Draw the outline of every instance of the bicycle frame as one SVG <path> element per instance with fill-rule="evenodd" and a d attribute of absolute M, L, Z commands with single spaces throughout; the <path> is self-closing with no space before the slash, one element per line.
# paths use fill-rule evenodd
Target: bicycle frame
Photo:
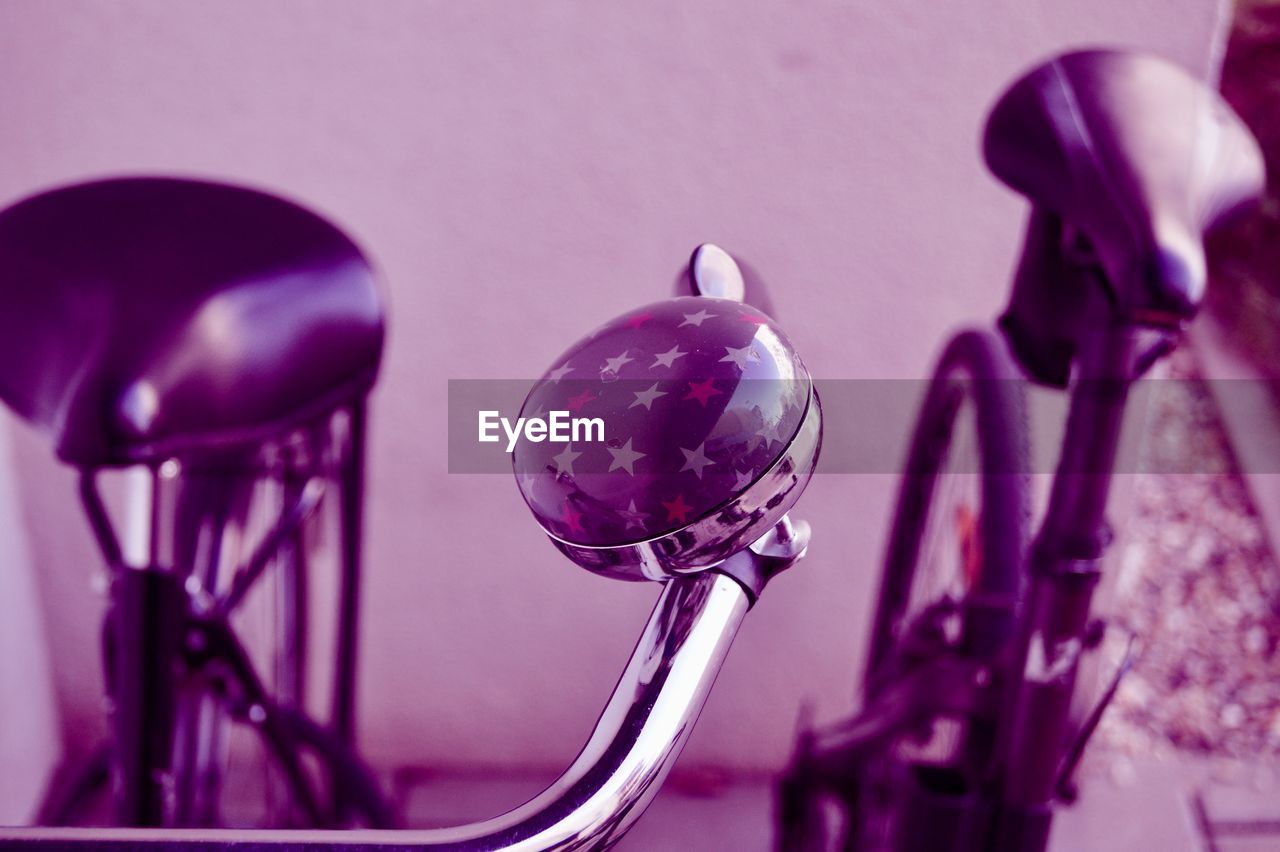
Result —
<path fill-rule="evenodd" d="M 1042 852 L 1047 845 L 1052 803 L 1079 753 L 1067 742 L 1076 731 L 1070 714 L 1080 658 L 1091 643 L 1091 608 L 1104 551 L 1112 538 L 1105 514 L 1130 387 L 1167 348 L 1173 333 L 1158 328 L 1154 347 L 1145 339 L 1154 329 L 1118 321 L 1098 291 L 1091 292 L 1089 332 L 1080 339 L 1064 439 L 1043 523 L 1026 556 L 1027 578 L 1019 632 L 1000 661 L 944 654 L 922 666 L 889 674 L 859 713 L 841 723 L 803 734 L 782 789 L 784 819 L 801 819 L 797 807 L 816 790 L 853 800 L 860 795 L 860 769 L 889 742 L 940 715 L 999 717 L 992 767 L 1004 775 L 987 778 L 982 789 L 959 796 L 900 789 L 912 834 L 902 849 L 997 849 L 1003 852 Z"/>
<path fill-rule="evenodd" d="M 1165 337 L 1152 349 L 1142 347 L 1140 337 L 1150 331 L 1109 317 L 1096 323 L 1081 348 L 1062 449 L 1044 521 L 1028 555 L 1029 586 L 1014 665 L 1002 729 L 1003 741 L 996 746 L 1007 759 L 997 761 L 1008 769 L 1000 784 L 994 849 L 1026 851 L 1045 849 L 1051 820 L 1050 804 L 1058 787 L 1071 725 L 1070 712 L 1080 657 L 1086 648 L 1093 594 L 1100 576 L 1101 558 L 1112 537 L 1105 513 L 1130 386 L 1164 348 Z"/>
<path fill-rule="evenodd" d="M 130 556 L 124 555 L 109 522 L 91 470 L 81 471 L 81 498 L 111 573 L 111 602 L 104 625 L 106 677 L 112 704 L 113 745 L 119 766 L 115 818 L 128 825 L 157 826 L 164 824 L 174 792 L 167 778 L 172 767 L 178 668 L 201 669 L 212 659 L 224 663 L 243 695 L 241 716 L 252 717 L 251 707 L 260 708 L 258 724 L 268 747 L 276 755 L 301 806 L 314 821 L 322 817 L 300 762 L 279 730 L 279 709 L 254 669 L 245 650 L 228 624 L 228 618 L 252 585 L 261 577 L 283 540 L 297 535 L 301 523 L 315 509 L 321 490 L 318 480 L 309 480 L 237 576 L 230 595 L 216 604 L 205 594 L 206 614 L 194 611 L 186 576 L 171 566 L 167 551 L 179 542 L 162 541 L 158 508 L 174 487 L 165 471 L 142 469 L 146 476 L 135 480 L 134 507 L 147 509 L 136 529 L 131 529 Z"/>
<path fill-rule="evenodd" d="M 283 501 L 276 520 L 232 577 L 222 598 L 212 596 L 217 577 L 195 569 L 195 549 L 204 515 L 187 516 L 176 508 L 178 490 L 193 486 L 176 461 L 127 468 L 124 540 L 118 539 L 96 485 L 96 468 L 80 469 L 80 498 L 110 574 L 110 603 L 103 627 L 104 668 L 111 705 L 112 745 L 116 766 L 115 818 L 127 826 L 191 825 L 183 806 L 193 791 L 176 789 L 173 782 L 174 738 L 178 718 L 177 695 L 182 671 L 197 672 L 218 663 L 239 694 L 233 715 L 258 727 L 265 746 L 279 763 L 294 801 L 314 824 L 329 825 L 346 817 L 352 781 L 336 768 L 328 780 L 330 801 L 322 804 L 282 726 L 281 717 L 303 703 L 305 675 L 300 654 L 306 640 L 304 613 L 294 613 L 288 639 L 298 647 L 299 664 L 284 673 L 284 691 L 273 698 L 229 624 L 229 618 L 268 570 L 282 572 L 280 580 L 304 588 L 307 570 L 301 527 L 319 506 L 328 474 L 336 481 L 341 515 L 340 609 L 332 690 L 332 730 L 317 732 L 336 748 L 351 749 L 354 737 L 354 690 L 363 435 L 364 401 L 356 400 L 347 409 L 345 434 L 328 450 L 336 455 L 323 472 L 304 473 L 282 466 L 276 473 Z M 219 506 L 225 522 L 227 488 L 254 479 L 250 473 L 215 474 L 212 490 L 197 497 L 199 506 Z M 216 573 L 218 535 L 201 566 Z M 332 427 L 332 416 L 307 427 L 317 434 Z"/>

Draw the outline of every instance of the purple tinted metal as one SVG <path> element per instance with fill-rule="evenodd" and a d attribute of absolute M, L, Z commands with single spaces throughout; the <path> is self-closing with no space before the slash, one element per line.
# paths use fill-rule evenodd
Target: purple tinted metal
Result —
<path fill-rule="evenodd" d="M 1002 181 L 1027 196 L 1036 209 L 1047 211 L 1082 233 L 1103 268 L 1121 316 L 1149 320 L 1151 314 L 1184 317 L 1196 313 L 1207 280 L 1201 237 L 1261 194 L 1266 180 L 1262 153 L 1248 128 L 1218 94 L 1178 65 L 1158 57 L 1109 49 L 1065 53 L 1027 73 L 1004 93 L 989 114 L 984 137 L 984 155 L 989 168 Z"/>
<path fill-rule="evenodd" d="M 549 412 L 566 411 L 576 418 L 599 418 L 604 424 L 604 441 L 559 443 L 520 441 L 512 458 L 521 492 L 543 528 L 562 543 L 605 548 L 653 539 L 685 528 L 739 497 L 781 458 L 800 430 L 810 409 L 812 379 L 787 338 L 767 315 L 731 300 L 688 297 L 651 304 L 612 320 L 567 350 L 528 395 L 520 416 L 545 418 Z"/>

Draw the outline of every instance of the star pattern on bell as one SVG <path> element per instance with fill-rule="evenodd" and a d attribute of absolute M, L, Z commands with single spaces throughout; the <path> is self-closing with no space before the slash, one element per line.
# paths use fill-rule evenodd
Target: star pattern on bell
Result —
<path fill-rule="evenodd" d="M 570 503 L 566 502 L 563 509 L 563 514 L 561 520 L 570 531 L 577 533 L 583 532 L 581 521 L 584 514 L 574 509 Z"/>
<path fill-rule="evenodd" d="M 689 513 L 693 507 L 684 502 L 684 494 L 678 494 L 672 501 L 662 501 L 662 505 L 667 510 L 668 521 L 677 521 L 681 523 L 687 522 Z"/>
<path fill-rule="evenodd" d="M 571 443 L 518 441 L 512 455 L 521 492 L 545 528 L 564 541 L 595 547 L 653 539 L 692 523 L 760 478 L 776 461 L 779 444 L 798 429 L 808 404 L 808 377 L 781 332 L 755 310 L 732 300 L 688 297 L 657 303 L 619 317 L 571 347 L 530 393 L 521 413 L 566 411 L 604 424 L 601 438 L 573 437 Z"/>
<path fill-rule="evenodd" d="M 610 373 L 617 374 L 624 364 L 630 363 L 633 359 L 629 357 L 625 349 L 621 354 L 615 357 L 606 359 L 604 370 Z"/>
<path fill-rule="evenodd" d="M 646 454 L 632 450 L 633 439 L 629 438 L 621 448 L 606 447 L 608 451 L 612 456 L 612 461 L 607 472 L 622 469 L 633 476 L 635 472 L 633 468 L 636 461 L 646 456 Z"/>
<path fill-rule="evenodd" d="M 583 390 L 580 394 L 569 398 L 566 402 L 569 410 L 575 413 L 580 412 L 586 403 L 597 397 L 589 390 Z"/>
<path fill-rule="evenodd" d="M 714 387 L 714 380 L 707 379 L 701 382 L 691 382 L 687 394 L 683 397 L 687 400 L 691 399 L 697 401 L 705 408 L 707 404 L 712 397 L 723 393 L 724 392 Z"/>
<path fill-rule="evenodd" d="M 693 313 L 683 315 L 684 320 L 680 325 L 682 327 L 687 325 L 700 327 L 704 321 L 711 318 L 712 314 L 708 313 L 705 309 L 701 309 Z"/>
<path fill-rule="evenodd" d="M 627 530 L 636 529 L 644 530 L 645 526 L 646 515 L 638 511 L 634 499 L 630 500 L 627 509 L 619 510 L 619 514 L 625 522 Z"/>
<path fill-rule="evenodd" d="M 627 408 L 643 405 L 647 410 L 651 409 L 654 400 L 661 396 L 665 396 L 667 392 L 663 391 L 657 391 L 658 384 L 656 381 L 651 387 L 643 391 L 639 391 L 635 392 L 635 399 Z"/>
<path fill-rule="evenodd" d="M 562 452 L 552 457 L 557 472 L 562 475 L 572 476 L 574 472 L 573 468 L 573 464 L 575 460 L 583 455 L 583 453 L 574 451 L 571 444 L 566 446 Z"/>
<path fill-rule="evenodd" d="M 749 360 L 759 360 L 759 356 L 755 352 L 753 346 L 749 345 L 739 348 L 729 347 L 725 347 L 725 356 L 718 360 L 722 363 L 735 363 L 740 370 L 745 370 Z"/>
<path fill-rule="evenodd" d="M 651 365 L 651 369 L 660 366 L 669 368 L 673 366 L 676 359 L 683 357 L 689 353 L 681 351 L 678 344 L 673 346 L 668 351 L 656 354 L 654 363 Z"/>
<path fill-rule="evenodd" d="M 693 471 L 700 480 L 703 475 L 703 469 L 708 466 L 714 464 L 705 454 L 705 442 L 693 449 L 679 448 L 685 457 L 684 465 L 680 471 Z"/>

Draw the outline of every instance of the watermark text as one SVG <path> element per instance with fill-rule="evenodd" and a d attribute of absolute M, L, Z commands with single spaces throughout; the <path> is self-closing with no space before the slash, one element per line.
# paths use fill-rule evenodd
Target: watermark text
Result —
<path fill-rule="evenodd" d="M 508 418 L 502 417 L 498 410 L 479 410 L 478 415 L 478 440 L 482 443 L 495 443 L 501 441 L 500 428 L 507 438 L 506 452 L 511 454 L 522 435 L 525 440 L 535 443 L 546 441 L 553 443 L 603 442 L 605 438 L 605 427 L 603 418 L 570 417 L 570 411 L 549 411 L 547 417 L 519 417 L 513 422 Z"/>

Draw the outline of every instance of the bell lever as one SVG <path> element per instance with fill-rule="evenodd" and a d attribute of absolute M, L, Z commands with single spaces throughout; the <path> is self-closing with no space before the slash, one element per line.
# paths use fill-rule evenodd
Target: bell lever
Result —
<path fill-rule="evenodd" d="M 705 243 L 697 247 L 691 257 L 689 267 L 692 286 L 697 295 L 743 302 L 745 297 L 745 284 L 741 270 L 730 254 L 715 244 Z"/>

